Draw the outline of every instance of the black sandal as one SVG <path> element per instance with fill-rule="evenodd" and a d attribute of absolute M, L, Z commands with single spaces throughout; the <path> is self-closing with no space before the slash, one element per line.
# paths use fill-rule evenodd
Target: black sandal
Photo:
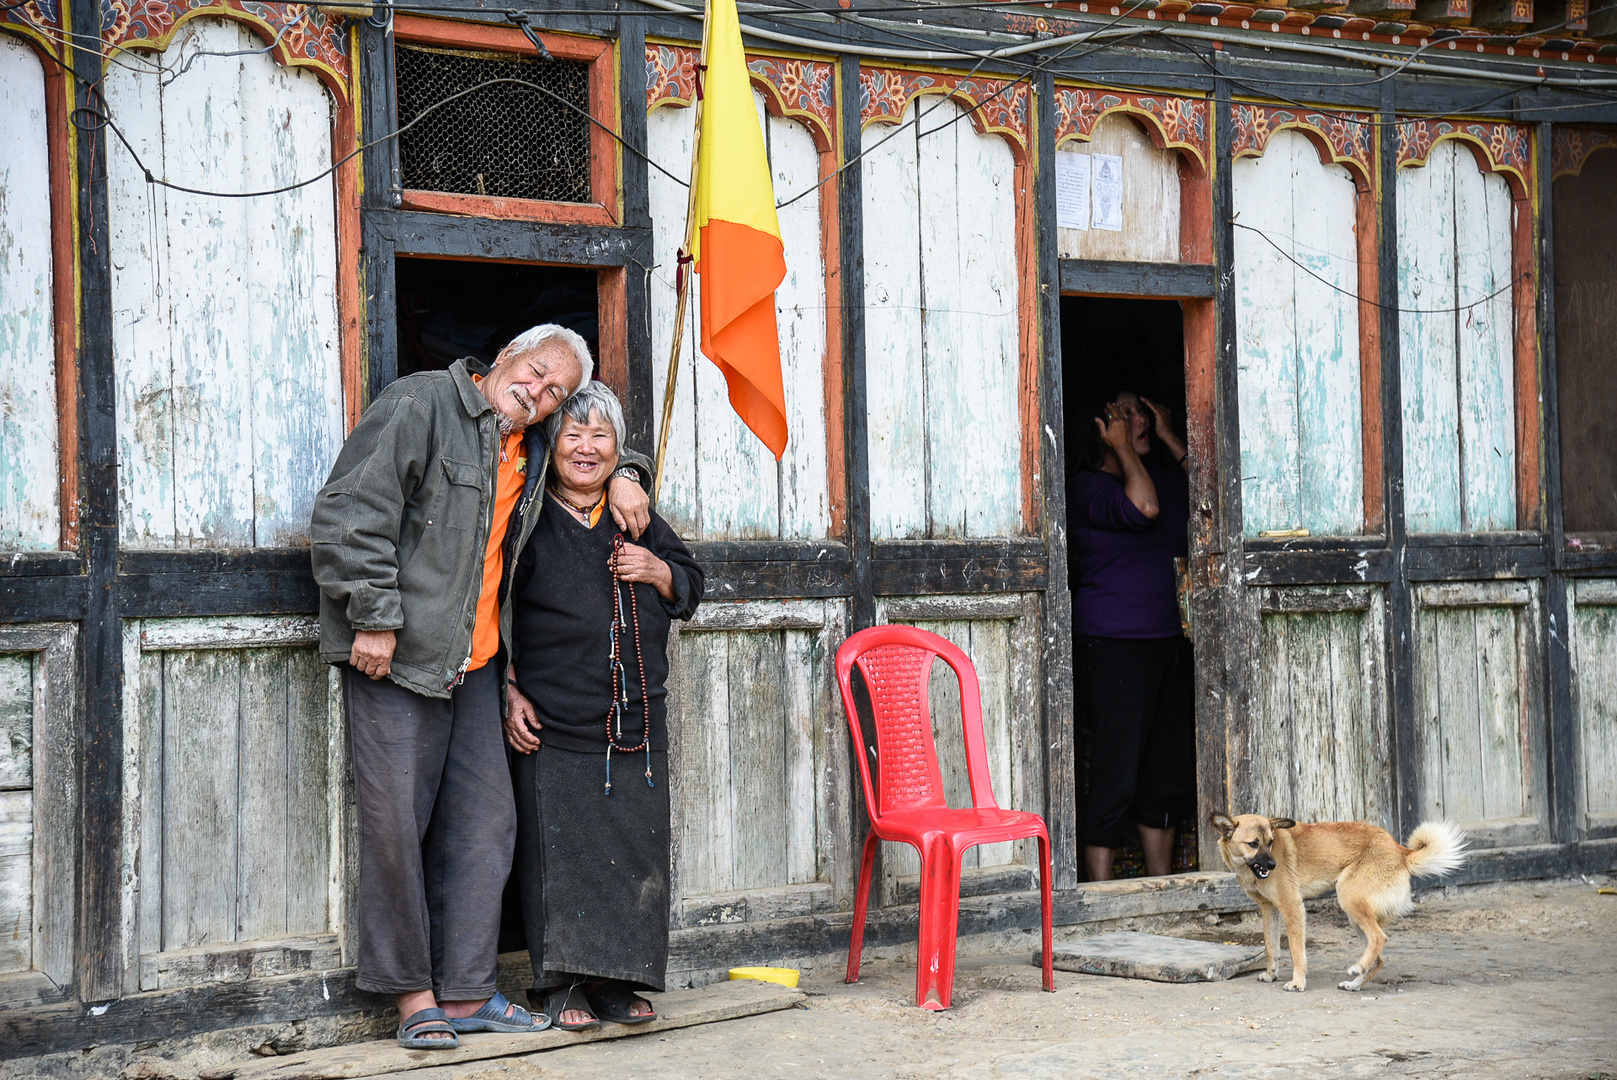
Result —
<path fill-rule="evenodd" d="M 637 1025 L 657 1019 L 657 1012 L 650 1008 L 650 1002 L 631 991 L 627 985 L 619 981 L 613 980 L 585 992 L 595 1015 L 602 1019 L 624 1025 Z M 636 1003 L 647 1005 L 649 1012 L 636 1015 L 632 1010 Z"/>
<path fill-rule="evenodd" d="M 592 1030 L 600 1026 L 600 1021 L 583 988 L 577 984 L 555 988 L 546 995 L 544 1010 L 551 1018 L 553 1027 L 565 1031 L 579 1031 Z M 567 1022 L 562 1017 L 569 1011 L 586 1013 L 591 1018 L 586 1022 Z"/>

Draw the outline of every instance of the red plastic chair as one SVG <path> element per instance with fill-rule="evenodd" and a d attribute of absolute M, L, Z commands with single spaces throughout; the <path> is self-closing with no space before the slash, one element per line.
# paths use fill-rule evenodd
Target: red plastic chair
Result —
<path fill-rule="evenodd" d="M 902 842 L 917 848 L 921 863 L 916 1004 L 924 1009 L 941 1010 L 950 1007 L 955 960 L 962 856 L 971 846 L 1037 837 L 1040 852 L 1044 989 L 1053 992 L 1051 858 L 1047 826 L 1038 814 L 1001 809 L 993 796 L 983 731 L 979 683 L 971 659 L 946 639 L 914 627 L 885 624 L 854 633 L 837 652 L 836 672 L 864 787 L 871 828 L 864 847 L 852 928 L 847 983 L 858 980 L 874 858 L 879 840 Z M 944 659 L 958 678 L 972 808 L 951 810 L 946 803 L 930 719 L 929 684 L 934 657 Z M 871 703 L 876 740 L 877 782 L 872 784 L 868 754 L 853 698 L 852 671 L 856 665 L 863 675 Z"/>

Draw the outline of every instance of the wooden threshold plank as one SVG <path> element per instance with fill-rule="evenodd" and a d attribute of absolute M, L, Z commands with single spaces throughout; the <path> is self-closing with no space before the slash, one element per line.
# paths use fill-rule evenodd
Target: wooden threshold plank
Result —
<path fill-rule="evenodd" d="M 233 1069 L 209 1070 L 210 1080 L 351 1080 L 495 1058 L 524 1055 L 590 1042 L 670 1030 L 766 1013 L 792 1007 L 806 1000 L 804 992 L 770 983 L 744 980 L 718 983 L 698 989 L 674 991 L 652 997 L 660 1017 L 651 1023 L 635 1026 L 606 1023 L 594 1031 L 564 1032 L 553 1028 L 540 1033 L 511 1035 L 483 1033 L 462 1037 L 460 1047 L 454 1050 L 405 1050 L 390 1039 L 334 1047 L 265 1060 L 245 1062 Z"/>

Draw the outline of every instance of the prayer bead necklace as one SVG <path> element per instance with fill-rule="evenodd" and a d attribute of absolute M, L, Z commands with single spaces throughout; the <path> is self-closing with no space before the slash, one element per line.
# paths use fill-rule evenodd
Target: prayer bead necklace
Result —
<path fill-rule="evenodd" d="M 645 777 L 648 787 L 653 787 L 649 742 L 650 724 L 648 687 L 641 641 L 637 596 L 632 583 L 621 582 L 619 577 L 620 557 L 625 545 L 623 533 L 614 534 L 609 566 L 614 595 L 614 612 L 610 635 L 611 647 L 609 656 L 611 668 L 613 700 L 606 717 L 607 737 L 607 772 L 604 794 L 610 796 L 612 790 L 611 775 L 611 756 L 614 749 L 630 753 L 644 749 L 646 754 Z M 623 718 L 629 707 L 627 675 L 621 657 L 622 639 L 632 623 L 641 686 L 642 738 L 635 746 L 619 745 L 623 735 Z M 625 621 L 622 593 L 626 583 L 629 592 L 630 619 Z"/>

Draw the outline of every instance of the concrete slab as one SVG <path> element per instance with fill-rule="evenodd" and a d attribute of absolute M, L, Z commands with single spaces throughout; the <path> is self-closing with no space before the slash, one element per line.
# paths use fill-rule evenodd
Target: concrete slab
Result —
<path fill-rule="evenodd" d="M 1057 970 L 1176 983 L 1224 981 L 1236 975 L 1264 967 L 1265 952 L 1262 947 L 1234 945 L 1128 931 L 1109 933 L 1054 945 L 1053 965 Z M 1036 966 L 1042 964 L 1042 953 L 1035 952 L 1032 962 Z"/>

